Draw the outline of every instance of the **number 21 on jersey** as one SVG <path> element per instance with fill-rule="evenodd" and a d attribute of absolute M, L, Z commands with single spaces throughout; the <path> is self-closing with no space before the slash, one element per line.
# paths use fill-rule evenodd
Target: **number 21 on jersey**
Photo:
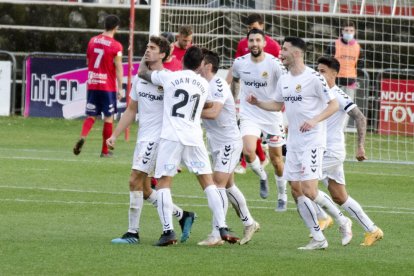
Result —
<path fill-rule="evenodd" d="M 185 90 L 181 89 L 177 89 L 174 93 L 174 98 L 181 98 L 181 101 L 178 102 L 172 106 L 172 109 L 171 116 L 186 119 L 186 116 L 190 121 L 194 121 L 198 106 L 199 106 L 200 96 L 200 94 L 194 94 L 190 97 L 188 92 Z M 181 109 L 187 106 L 188 105 L 192 105 L 191 109 L 190 114 L 185 114 L 179 111 Z"/>

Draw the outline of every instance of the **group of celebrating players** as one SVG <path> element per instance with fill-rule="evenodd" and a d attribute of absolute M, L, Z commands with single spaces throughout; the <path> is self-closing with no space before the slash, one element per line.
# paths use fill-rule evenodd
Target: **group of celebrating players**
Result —
<path fill-rule="evenodd" d="M 172 217 L 178 218 L 182 233 L 180 241 L 185 242 L 189 237 L 195 214 L 184 210 L 172 203 L 171 188 L 173 178 L 182 163 L 195 175 L 207 197 L 208 205 L 213 215 L 211 233 L 198 245 L 211 246 L 221 245 L 225 242 L 247 244 L 260 227 L 250 213 L 243 194 L 236 185 L 233 173 L 243 154 L 250 168 L 259 176 L 260 197 L 268 198 L 268 177 L 256 153 L 258 141 L 261 137 L 267 142 L 278 189 L 277 211 L 287 211 L 286 183 L 289 182 L 298 211 L 312 237 L 311 241 L 300 249 L 307 250 L 324 249 L 328 247 L 328 243 L 322 231 L 332 223 L 332 217 L 339 226 L 343 245 L 350 244 L 352 237 L 352 221 L 339 210 L 336 204 L 340 206 L 363 227 L 366 233 L 362 245 L 370 246 L 383 237 L 383 233 L 366 214 L 358 203 L 346 193 L 343 163 L 346 155 L 343 128 L 343 123 L 348 113 L 357 123 L 358 139 L 357 160 L 366 160 L 364 148 L 366 125 L 364 116 L 350 98 L 334 84 L 340 65 L 334 57 L 320 57 L 317 62 L 319 73 L 304 64 L 306 44 L 300 37 L 285 37 L 280 53 L 275 56 L 266 51 L 272 43 L 263 31 L 263 21 L 260 15 L 252 14 L 248 20 L 249 31 L 246 38 L 238 44 L 248 52 L 235 59 L 226 81 L 217 75 L 220 62 L 219 56 L 210 50 L 191 45 L 191 30 L 185 25 L 177 37 L 177 41 L 169 40 L 169 35 L 151 36 L 137 74 L 134 78 L 128 106 L 112 134 L 112 121 L 104 122 L 102 157 L 110 155 L 110 149 L 115 147 L 116 138 L 135 120 L 138 112 L 139 127 L 129 184 L 130 190 L 129 228 L 122 237 L 114 239 L 113 243 L 139 243 L 139 223 L 144 199 L 152 203 L 157 209 L 164 232 L 155 245 L 165 246 L 177 243 Z M 91 39 L 88 48 L 88 65 L 90 73 L 88 81 L 87 118 L 83 124 L 81 136 L 74 148 L 74 153 L 79 154 L 96 117 L 103 112 L 106 120 L 116 111 L 116 80 L 119 74 L 118 62 L 122 52 L 113 36 L 120 25 L 116 16 L 110 15 L 105 20 L 105 32 Z M 244 226 L 244 233 L 241 240 L 229 230 L 225 220 L 229 201 L 236 210 Z M 110 75 L 104 76 L 102 64 L 109 65 L 112 57 L 112 86 L 102 91 L 92 85 L 108 84 Z M 185 51 L 178 70 L 164 68 L 174 57 L 177 48 Z M 318 180 L 323 180 L 333 198 L 318 189 Z M 206 133 L 208 149 L 212 158 L 212 165 L 204 141 L 201 121 Z M 151 176 L 158 180 L 156 191 L 151 188 Z M 235 99 L 240 99 L 239 113 L 236 114 Z M 284 163 L 283 150 L 286 143 L 287 149 Z M 282 118 L 282 107 L 285 112 L 287 122 Z M 286 142 L 285 128 L 288 122 L 288 133 Z"/>

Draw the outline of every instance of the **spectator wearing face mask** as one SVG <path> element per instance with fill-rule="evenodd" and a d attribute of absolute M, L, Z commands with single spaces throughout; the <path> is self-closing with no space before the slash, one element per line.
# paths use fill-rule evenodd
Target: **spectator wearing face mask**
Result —
<path fill-rule="evenodd" d="M 340 69 L 337 80 L 337 84 L 342 90 L 348 94 L 353 101 L 355 101 L 355 95 L 357 76 L 357 68 L 364 68 L 363 52 L 362 48 L 355 38 L 356 31 L 355 27 L 355 23 L 351 21 L 347 21 L 343 23 L 340 37 L 336 41 L 329 45 L 325 52 L 328 55 L 335 57 L 340 63 Z"/>

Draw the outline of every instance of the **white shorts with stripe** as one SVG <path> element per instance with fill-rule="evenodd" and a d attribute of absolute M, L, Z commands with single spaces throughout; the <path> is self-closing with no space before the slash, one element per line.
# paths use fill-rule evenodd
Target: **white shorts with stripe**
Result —
<path fill-rule="evenodd" d="M 215 172 L 232 173 L 236 167 L 240 160 L 240 156 L 242 152 L 243 145 L 242 140 L 237 141 L 233 141 L 225 144 L 215 143 L 209 140 L 208 139 L 208 144 L 209 150 L 211 154 L 213 162 L 213 171 Z"/>
<path fill-rule="evenodd" d="M 242 137 L 249 135 L 254 136 L 260 138 L 262 133 L 263 133 L 264 138 L 270 147 L 282 147 L 285 143 L 285 135 L 284 128 L 283 124 L 277 124 L 271 125 L 265 124 L 261 124 L 248 119 L 244 118 L 240 120 L 240 130 Z"/>
<path fill-rule="evenodd" d="M 152 176 L 154 172 L 157 155 L 158 149 L 158 141 L 142 141 L 137 143 L 134 152 L 133 160 L 132 165 L 132 169 L 140 171 L 148 174 L 148 175 Z"/>
<path fill-rule="evenodd" d="M 204 145 L 202 146 L 186 146 L 179 142 L 161 139 L 159 144 L 155 172 L 155 177 L 159 178 L 162 176 L 173 176 L 177 173 L 177 169 L 182 161 L 191 173 L 192 172 L 198 175 L 207 174 L 211 174 L 212 172 L 209 158 L 208 153 Z"/>
<path fill-rule="evenodd" d="M 290 181 L 303 181 L 317 179 L 322 180 L 322 164 L 324 148 L 314 148 L 299 152 L 287 151 L 286 159 L 283 174 L 283 179 Z"/>

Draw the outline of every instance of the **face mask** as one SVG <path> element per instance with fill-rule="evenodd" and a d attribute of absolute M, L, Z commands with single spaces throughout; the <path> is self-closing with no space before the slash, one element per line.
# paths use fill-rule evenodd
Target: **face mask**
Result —
<path fill-rule="evenodd" d="M 352 34 L 345 33 L 347 34 L 343 34 L 343 39 L 348 42 L 352 40 L 354 37 L 354 35 Z"/>

